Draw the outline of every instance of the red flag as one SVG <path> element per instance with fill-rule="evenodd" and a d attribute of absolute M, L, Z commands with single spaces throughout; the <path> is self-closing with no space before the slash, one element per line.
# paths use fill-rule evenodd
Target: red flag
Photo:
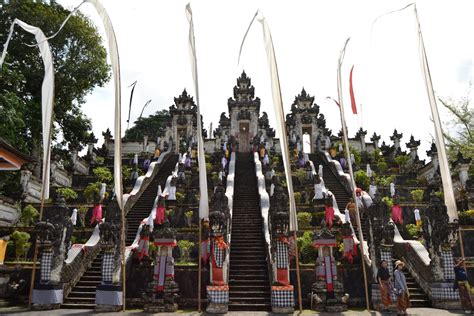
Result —
<path fill-rule="evenodd" d="M 327 98 L 326 96 L 326 99 L 330 99 L 334 101 L 337 106 L 340 107 L 340 103 L 339 105 L 338 101 L 335 100 L 335 99 L 328 96 Z"/>
<path fill-rule="evenodd" d="M 353 114 L 357 114 L 357 110 L 356 105 L 353 88 L 352 77 L 353 73 L 354 65 L 353 65 L 350 72 L 350 77 L 349 81 L 350 85 L 350 89 L 351 105 Z"/>

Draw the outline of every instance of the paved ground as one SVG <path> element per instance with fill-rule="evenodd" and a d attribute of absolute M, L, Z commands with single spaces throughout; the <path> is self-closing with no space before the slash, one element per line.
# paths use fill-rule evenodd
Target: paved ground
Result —
<path fill-rule="evenodd" d="M 47 316 L 56 315 L 87 315 L 96 314 L 91 310 L 72 310 L 66 309 L 50 311 L 28 311 L 25 309 L 15 307 L 9 308 L 0 308 L 0 315 L 49 315 Z M 408 310 L 409 315 L 428 315 L 430 316 L 455 315 L 466 314 L 461 311 L 451 311 L 429 308 L 412 308 Z M 362 311 L 353 310 L 342 313 L 322 313 L 317 315 L 350 315 L 365 316 L 388 315 L 393 316 L 397 313 L 385 313 Z M 272 315 L 272 313 L 260 312 L 229 312 L 227 315 L 263 316 L 268 315 Z M 201 315 L 197 312 L 189 311 L 179 311 L 176 313 L 164 313 L 156 314 L 161 316 L 172 315 Z M 132 310 L 125 313 L 130 314 L 141 315 L 139 314 L 150 315 L 144 313 L 140 310 Z M 97 315 L 120 315 L 123 313 L 101 313 Z M 309 315 L 316 314 L 308 310 L 305 310 L 302 315 Z M 295 311 L 294 315 L 299 315 L 299 313 Z"/>

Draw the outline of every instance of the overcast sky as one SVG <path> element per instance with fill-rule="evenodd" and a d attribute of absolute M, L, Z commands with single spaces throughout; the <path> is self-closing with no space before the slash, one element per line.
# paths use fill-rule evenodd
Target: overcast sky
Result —
<path fill-rule="evenodd" d="M 274 127 L 269 74 L 260 24 L 255 24 L 247 38 L 239 66 L 237 60 L 240 44 L 250 21 L 258 8 L 265 15 L 272 33 L 279 70 L 284 106 L 288 112 L 295 97 L 303 87 L 312 95 L 326 117 L 328 126 L 335 133 L 341 129 L 337 106 L 326 100 L 327 96 L 337 97 L 336 75 L 339 52 L 346 38 L 350 36 L 343 72 L 343 86 L 349 131 L 352 138 L 361 125 L 371 136 L 375 130 L 388 143 L 394 128 L 403 133 L 403 149 L 411 134 L 422 141 L 420 156 L 424 157 L 433 135 L 433 127 L 419 60 L 417 34 L 413 8 L 383 17 L 373 25 L 373 21 L 383 13 L 403 7 L 411 1 L 216 1 L 192 1 L 198 61 L 201 108 L 206 129 L 212 121 L 215 129 L 221 112 L 227 112 L 227 99 L 231 97 L 235 80 L 244 69 L 252 79 L 256 94 L 262 101 L 261 111 L 267 111 Z M 144 112 L 144 116 L 169 107 L 185 87 L 194 96 L 187 43 L 188 27 L 185 12 L 186 1 L 164 1 L 142 0 L 127 1 L 101 0 L 112 20 L 118 41 L 122 75 L 122 96 L 123 130 L 125 130 L 130 90 L 127 86 L 137 80 L 131 115 L 132 122 L 136 119 L 147 100 L 153 100 Z M 458 99 L 464 96 L 473 77 L 474 39 L 474 1 L 416 1 L 435 90 L 438 96 Z M 92 120 L 94 133 L 99 136 L 109 126 L 113 131 L 113 82 L 102 88 L 97 88 L 87 99 L 84 111 Z M 349 69 L 355 64 L 353 79 L 356 99 L 361 115 L 351 115 L 348 91 Z M 80 10 L 92 19 L 104 36 L 102 23 L 90 4 L 84 4 Z M 79 4 L 80 0 L 57 1 L 70 9 Z M 448 121 L 445 111 L 440 108 L 443 120 Z"/>

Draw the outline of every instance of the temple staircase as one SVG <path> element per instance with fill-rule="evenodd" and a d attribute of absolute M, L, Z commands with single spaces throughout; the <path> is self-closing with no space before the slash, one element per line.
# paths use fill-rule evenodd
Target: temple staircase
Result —
<path fill-rule="evenodd" d="M 86 271 L 75 285 L 71 291 L 64 300 L 64 302 L 61 306 L 61 308 L 72 309 L 93 309 L 95 306 L 95 298 L 96 290 L 97 286 L 101 284 L 102 276 L 101 266 L 102 264 L 102 255 L 100 252 L 92 262 L 90 267 Z"/>
<path fill-rule="evenodd" d="M 421 287 L 416 280 L 411 274 L 406 267 L 401 271 L 404 273 L 410 295 L 410 299 L 411 307 L 431 307 L 431 302 L 428 296 Z M 394 266 L 396 259 L 392 259 L 392 266 Z"/>
<path fill-rule="evenodd" d="M 127 227 L 126 232 L 126 245 L 131 245 L 133 242 L 136 236 L 138 228 L 143 219 L 147 218 L 149 215 L 154 203 L 159 185 L 161 185 L 162 190 L 164 190 L 167 178 L 169 177 L 174 169 L 176 164 L 178 161 L 178 155 L 172 154 L 164 163 L 155 177 L 126 216 Z"/>
<path fill-rule="evenodd" d="M 163 191 L 168 177 L 174 169 L 178 159 L 178 155 L 171 155 L 164 163 L 154 178 L 145 190 L 133 207 L 126 216 L 127 225 L 126 236 L 126 245 L 131 245 L 135 238 L 139 225 L 144 218 L 148 217 L 156 197 L 158 185 L 162 185 Z M 61 308 L 75 309 L 93 309 L 95 306 L 95 297 L 97 285 L 101 284 L 102 276 L 101 266 L 102 264 L 102 255 L 100 252 L 93 261 L 90 267 L 89 267 L 64 300 L 64 304 L 61 305 Z"/>
<path fill-rule="evenodd" d="M 255 173 L 255 166 L 252 155 L 248 153 L 239 153 L 236 162 L 236 171 L 232 221 L 229 284 L 229 311 L 267 311 L 271 310 L 270 295 L 270 284 L 266 259 L 265 242 L 262 229 L 263 225 L 260 210 L 259 196 L 257 186 L 257 179 Z"/>

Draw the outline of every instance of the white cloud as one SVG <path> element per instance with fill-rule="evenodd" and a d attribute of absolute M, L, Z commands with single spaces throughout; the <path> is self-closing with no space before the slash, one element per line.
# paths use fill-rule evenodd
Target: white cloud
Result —
<path fill-rule="evenodd" d="M 236 78 L 244 68 L 250 77 L 262 102 L 261 111 L 266 111 L 274 122 L 268 70 L 262 40 L 260 25 L 256 24 L 249 34 L 239 67 L 237 57 L 242 37 L 255 11 L 259 8 L 266 17 L 272 32 L 280 74 L 284 104 L 289 111 L 292 102 L 303 86 L 315 99 L 327 119 L 328 126 L 336 133 L 340 128 L 338 110 L 332 103 L 325 100 L 326 96 L 336 96 L 336 65 L 340 50 L 348 35 L 352 38 L 347 50 L 343 79 L 346 109 L 349 107 L 348 88 L 348 75 L 350 67 L 355 63 L 354 84 L 357 103 L 361 104 L 362 114 L 356 117 L 348 113 L 348 123 L 351 136 L 362 124 L 370 136 L 376 130 L 387 142 L 395 127 L 405 135 L 403 141 L 407 142 L 410 134 L 422 140 L 422 156 L 429 145 L 433 128 L 419 64 L 417 36 L 413 10 L 409 9 L 383 17 L 371 28 L 375 18 L 386 12 L 402 7 L 409 2 L 389 1 L 219 1 L 192 1 L 196 35 L 202 113 L 206 128 L 212 120 L 215 128 L 221 112 L 227 112 L 227 100 L 231 95 Z M 130 89 L 126 87 L 137 79 L 132 116 L 132 121 L 137 118 L 143 105 L 149 99 L 153 100 L 144 115 L 169 107 L 185 87 L 193 94 L 187 39 L 188 26 L 184 11 L 187 1 L 158 1 L 146 0 L 122 1 L 102 0 L 113 21 L 119 45 L 122 71 L 123 125 L 125 129 Z M 435 89 L 439 96 L 462 97 L 473 75 L 472 68 L 474 44 L 471 40 L 474 21 L 471 17 L 474 7 L 471 1 L 424 1 L 417 2 Z M 111 83 L 104 88 L 95 89 L 83 110 L 92 118 L 95 134 L 113 125 L 113 89 Z M 80 10 L 90 16 L 101 30 L 102 26 L 96 14 L 87 4 Z M 58 1 L 71 8 L 81 1 Z"/>

